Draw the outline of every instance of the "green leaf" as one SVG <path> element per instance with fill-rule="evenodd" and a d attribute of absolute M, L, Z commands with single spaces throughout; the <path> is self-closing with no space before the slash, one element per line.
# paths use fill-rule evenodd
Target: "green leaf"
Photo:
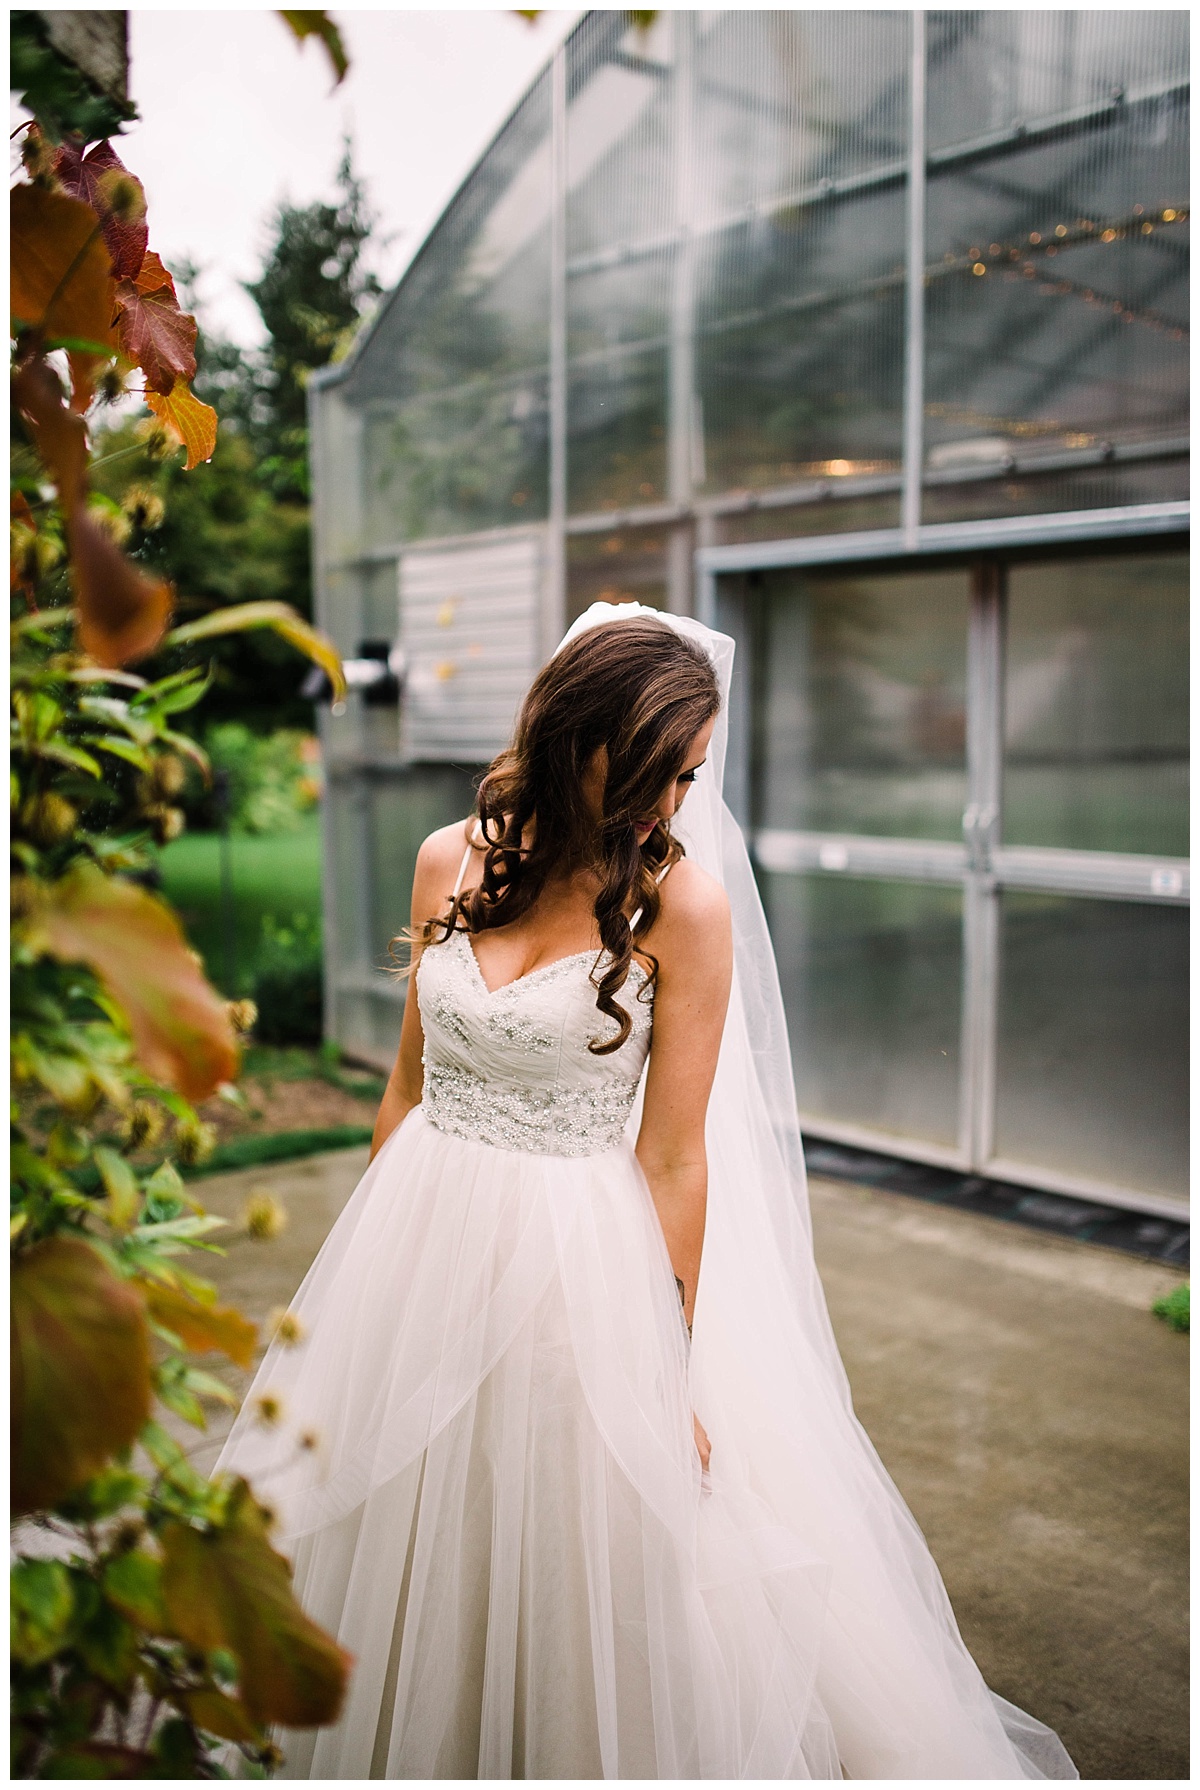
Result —
<path fill-rule="evenodd" d="M 108 1146 L 100 1145 L 94 1149 L 93 1155 L 107 1194 L 107 1217 L 115 1229 L 124 1231 L 133 1227 L 139 1211 L 141 1199 L 137 1178 L 129 1162 Z"/>
<path fill-rule="evenodd" d="M 186 1464 L 186 1457 L 181 1445 L 152 1417 L 143 1427 L 139 1439 L 143 1448 L 153 1464 L 161 1473 Z"/>
<path fill-rule="evenodd" d="M 107 1464 L 113 1454 L 134 1440 L 150 1412 L 149 1338 L 141 1292 L 112 1273 L 94 1248 L 76 1239 L 60 1236 L 38 1243 L 14 1263 L 11 1286 L 12 1355 L 12 1495 L 15 1514 L 48 1508 Z"/>
<path fill-rule="evenodd" d="M 93 739 L 91 743 L 96 750 L 120 758 L 141 770 L 149 770 L 152 761 L 150 754 L 144 749 L 117 736 L 109 735 Z"/>
<path fill-rule="evenodd" d="M 162 1595 L 162 1568 L 160 1560 L 142 1550 L 132 1550 L 111 1560 L 104 1569 L 102 1584 L 104 1595 L 129 1620 L 150 1633 L 161 1635 L 170 1632 Z"/>
<path fill-rule="evenodd" d="M 269 626 L 325 670 L 333 686 L 335 699 L 344 700 L 346 689 L 340 657 L 331 641 L 308 623 L 287 603 L 263 600 L 214 610 L 193 622 L 185 624 L 170 631 L 162 642 L 163 648 Z"/>
<path fill-rule="evenodd" d="M 69 1573 L 61 1561 L 43 1559 L 19 1559 L 12 1571 L 10 1582 L 11 1647 L 14 1658 L 27 1665 L 37 1665 L 51 1659 L 64 1644 L 74 1611 L 74 1601 Z"/>
<path fill-rule="evenodd" d="M 335 85 L 340 85 L 348 69 L 348 58 L 337 26 L 325 10 L 280 10 L 279 14 L 299 42 L 314 34 L 323 44 L 335 76 Z"/>
<path fill-rule="evenodd" d="M 128 1506 L 140 1504 L 145 1490 L 145 1483 L 140 1475 L 126 1468 L 114 1466 L 102 1471 L 67 1496 L 55 1507 L 57 1512 L 72 1521 L 87 1523 L 103 1519 Z"/>
<path fill-rule="evenodd" d="M 35 755 L 41 758 L 64 764 L 70 767 L 81 770 L 96 778 L 101 776 L 101 767 L 90 754 L 61 740 L 42 742 L 33 749 Z"/>
<path fill-rule="evenodd" d="M 76 1635 L 74 1644 L 87 1668 L 117 1693 L 126 1693 L 131 1686 L 138 1664 L 138 1637 L 136 1631 L 119 1610 L 100 1598 L 94 1613 Z"/>
<path fill-rule="evenodd" d="M 206 1397 L 236 1409 L 240 1401 L 230 1388 L 216 1376 L 203 1370 L 189 1366 L 186 1371 L 183 1384 L 199 1397 Z"/>
<path fill-rule="evenodd" d="M 197 1398 L 184 1384 L 182 1379 L 160 1368 L 155 1380 L 155 1390 L 158 1398 L 165 1406 L 194 1427 L 202 1431 L 207 1428 L 207 1417 Z"/>
<path fill-rule="evenodd" d="M 218 1228 L 226 1228 L 228 1221 L 214 1214 L 200 1213 L 155 1223 L 139 1225 L 133 1234 L 138 1241 L 192 1241 Z"/>

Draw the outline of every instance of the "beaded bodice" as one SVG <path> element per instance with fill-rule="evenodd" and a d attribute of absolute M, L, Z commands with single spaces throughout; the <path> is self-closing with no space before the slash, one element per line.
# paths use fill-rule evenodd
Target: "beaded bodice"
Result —
<path fill-rule="evenodd" d="M 423 1108 L 426 1118 L 441 1131 L 506 1149 L 555 1156 L 590 1156 L 616 1145 L 628 1121 L 650 1044 L 653 1004 L 646 994 L 647 975 L 635 961 L 619 1000 L 630 1014 L 633 1030 L 620 1049 L 606 1056 L 589 1051 L 588 1044 L 615 1036 L 618 1024 L 596 1009 L 596 990 L 589 978 L 597 955 L 590 950 L 561 959 L 489 992 L 468 936 L 460 931 L 423 952 L 415 980 L 425 1039 Z"/>

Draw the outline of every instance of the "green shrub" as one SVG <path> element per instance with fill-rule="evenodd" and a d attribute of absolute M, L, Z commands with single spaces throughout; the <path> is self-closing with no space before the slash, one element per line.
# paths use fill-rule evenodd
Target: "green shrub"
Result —
<path fill-rule="evenodd" d="M 317 793 L 311 754 L 313 737 L 299 729 L 280 729 L 267 735 L 257 734 L 241 722 L 227 721 L 209 726 L 204 736 L 204 748 L 214 771 L 228 777 L 230 826 L 236 833 L 271 834 L 297 830 L 316 803 Z M 204 792 L 196 818 L 202 825 L 219 826 L 221 816 L 211 792 Z"/>
<path fill-rule="evenodd" d="M 322 1035 L 323 1013 L 322 947 L 319 923 L 310 916 L 299 912 L 285 925 L 268 915 L 263 917 L 261 942 L 253 979 L 253 998 L 258 1010 L 254 1034 L 260 1042 L 279 1045 L 319 1043 Z"/>
<path fill-rule="evenodd" d="M 1190 1333 L 1190 1287 L 1187 1282 L 1176 1287 L 1168 1294 L 1155 1301 L 1152 1311 L 1174 1330 L 1181 1333 Z"/>

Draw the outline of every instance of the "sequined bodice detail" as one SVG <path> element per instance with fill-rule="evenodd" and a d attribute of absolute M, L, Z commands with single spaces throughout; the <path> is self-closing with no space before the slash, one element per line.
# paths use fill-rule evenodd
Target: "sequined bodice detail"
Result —
<path fill-rule="evenodd" d="M 652 1025 L 652 1002 L 644 998 L 646 974 L 635 962 L 618 1002 L 630 1013 L 633 1030 L 619 1051 L 597 1056 L 587 1046 L 616 1036 L 617 1024 L 599 1011 L 590 975 L 597 956 L 592 950 L 564 958 L 489 992 L 466 933 L 458 932 L 424 951 L 415 979 L 425 1039 L 423 1111 L 439 1130 L 506 1149 L 555 1156 L 587 1156 L 612 1148 L 620 1139 L 631 1110 L 649 1048 Z"/>

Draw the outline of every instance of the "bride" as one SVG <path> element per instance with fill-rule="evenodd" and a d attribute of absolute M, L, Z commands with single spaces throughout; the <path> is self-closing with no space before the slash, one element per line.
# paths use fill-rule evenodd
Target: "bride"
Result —
<path fill-rule="evenodd" d="M 512 742 L 481 781 L 476 819 L 431 835 L 417 858 L 409 938 L 416 973 L 367 1171 L 297 1294 L 287 1338 L 272 1345 L 219 1463 L 268 1493 L 304 1605 L 357 1659 L 338 1725 L 288 1736 L 285 1776 L 323 1778 L 1028 1778 L 1077 1776 L 1056 1735 L 987 1690 L 963 1643 L 926 1544 L 855 1417 L 813 1262 L 801 1148 L 777 973 L 741 834 L 720 797 L 733 642 L 691 620 L 598 603 L 575 624 L 529 690 Z"/>

